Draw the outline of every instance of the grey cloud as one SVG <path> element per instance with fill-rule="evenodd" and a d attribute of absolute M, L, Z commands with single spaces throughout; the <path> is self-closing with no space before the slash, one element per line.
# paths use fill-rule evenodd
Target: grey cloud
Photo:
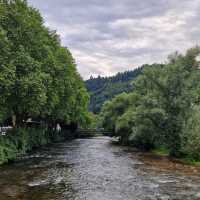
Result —
<path fill-rule="evenodd" d="M 84 78 L 88 78 L 91 74 L 96 75 L 111 75 L 117 72 L 136 67 L 145 63 L 163 62 L 169 53 L 176 50 L 183 52 L 188 48 L 200 43 L 200 32 L 199 25 L 200 15 L 199 11 L 200 5 L 200 0 L 181 0 L 183 1 L 175 0 L 125 0 L 121 1 L 117 0 L 109 0 L 105 1 L 97 0 L 48 0 L 44 1 L 38 0 L 28 0 L 32 5 L 40 10 L 45 19 L 47 25 L 52 29 L 56 29 L 61 36 L 61 39 L 64 46 L 68 46 L 72 52 L 77 62 L 78 68 Z"/>
<path fill-rule="evenodd" d="M 65 23 L 65 20 L 75 22 L 86 22 L 106 21 L 106 22 L 118 19 L 127 18 L 135 18 L 148 17 L 154 15 L 161 15 L 169 9 L 172 4 L 173 0 L 158 0 L 160 1 L 154 0 L 143 1 L 137 0 L 125 0 L 121 1 L 115 0 L 99 1 L 101 0 L 59 0 L 55 1 L 51 0 L 44 1 L 38 0 L 30 0 L 31 3 L 40 9 L 48 13 L 48 15 L 52 15 L 54 19 L 58 20 Z"/>

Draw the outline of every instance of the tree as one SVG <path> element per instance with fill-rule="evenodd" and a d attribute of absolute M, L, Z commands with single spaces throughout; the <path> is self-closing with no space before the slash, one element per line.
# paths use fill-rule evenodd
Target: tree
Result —
<path fill-rule="evenodd" d="M 13 117 L 13 123 L 20 127 L 28 118 L 33 118 L 44 122 L 52 126 L 59 122 L 64 124 L 77 123 L 82 123 L 87 115 L 87 107 L 89 98 L 82 79 L 77 71 L 75 62 L 69 50 L 65 47 L 61 46 L 59 37 L 56 32 L 50 30 L 44 26 L 42 17 L 38 11 L 32 7 L 28 6 L 27 1 L 19 0 L 6 0 L 1 3 L 0 22 L 0 45 L 2 52 L 0 56 L 0 91 L 1 89 L 0 119 L 10 118 Z"/>

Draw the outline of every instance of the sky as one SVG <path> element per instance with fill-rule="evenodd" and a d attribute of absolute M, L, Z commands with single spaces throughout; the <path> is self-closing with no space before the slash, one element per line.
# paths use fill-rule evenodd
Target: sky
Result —
<path fill-rule="evenodd" d="M 72 53 L 76 61 L 78 69 L 83 78 L 86 79 L 91 76 L 95 77 L 99 75 L 104 76 L 110 76 L 126 70 L 131 70 L 146 63 L 165 62 L 168 55 L 176 51 L 183 53 L 188 49 L 196 45 L 200 44 L 200 29 L 199 25 L 200 17 L 200 0 L 108 0 L 28 0 L 29 3 L 40 11 L 45 21 L 45 25 L 58 32 L 61 39 L 62 45 L 68 47 Z"/>

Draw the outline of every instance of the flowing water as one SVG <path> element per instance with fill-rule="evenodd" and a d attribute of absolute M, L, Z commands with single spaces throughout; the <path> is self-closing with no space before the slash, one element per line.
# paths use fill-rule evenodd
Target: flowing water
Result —
<path fill-rule="evenodd" d="M 0 167 L 0 200 L 95 200 L 170 200 L 193 200 L 200 199 L 200 175 L 199 170 L 193 167 L 185 166 L 165 159 L 161 160 L 144 153 L 139 153 L 127 147 L 121 147 L 112 143 L 110 138 L 106 137 L 99 137 L 90 139 L 78 139 L 45 147 L 22 158 L 14 163 Z"/>

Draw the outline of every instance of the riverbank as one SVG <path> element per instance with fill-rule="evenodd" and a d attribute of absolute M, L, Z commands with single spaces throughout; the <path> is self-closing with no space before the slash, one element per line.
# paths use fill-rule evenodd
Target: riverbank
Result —
<path fill-rule="evenodd" d="M 133 151 L 144 153 L 144 155 L 148 155 L 152 158 L 156 158 L 156 160 L 161 159 L 161 160 L 165 158 L 166 158 L 171 161 L 178 163 L 180 163 L 184 165 L 194 166 L 195 167 L 199 167 L 200 170 L 200 160 L 195 160 L 187 156 L 178 158 L 170 156 L 170 151 L 167 149 L 162 147 L 160 148 L 156 148 L 148 151 L 144 151 L 136 147 L 134 147 L 131 145 L 130 144 L 122 145 L 119 139 L 114 137 L 112 139 L 113 144 L 115 144 L 121 146 L 127 146 L 128 148 L 132 148 L 135 150 Z"/>
<path fill-rule="evenodd" d="M 117 138 L 112 138 L 112 144 L 114 144 L 118 146 L 124 147 L 128 149 L 132 152 L 137 153 L 135 154 L 141 155 L 145 157 L 145 161 L 146 160 L 152 161 L 149 163 L 155 163 L 161 161 L 162 163 L 164 159 L 166 163 L 167 166 L 167 162 L 172 163 L 174 163 L 171 165 L 180 165 L 184 166 L 190 170 L 190 167 L 194 168 L 196 168 L 199 172 L 200 174 L 200 161 L 196 161 L 191 159 L 187 157 L 183 158 L 177 158 L 170 156 L 170 151 L 165 148 L 158 148 L 148 151 L 142 151 L 142 150 L 137 148 L 130 145 L 122 145 Z"/>
<path fill-rule="evenodd" d="M 15 129 L 8 131 L 5 135 L 1 135 L 0 138 L 0 165 L 7 163 L 14 160 L 19 156 L 31 151 L 35 148 L 39 148 L 40 147 L 54 142 L 58 142 L 63 141 L 67 139 L 74 138 L 74 136 L 69 132 L 71 131 L 50 131 L 44 128 L 18 128 L 20 129 Z"/>
<path fill-rule="evenodd" d="M 175 158 L 170 156 L 169 150 L 168 150 L 164 148 L 158 148 L 153 150 L 152 149 L 151 153 L 157 156 L 163 157 L 167 157 L 172 160 L 176 161 L 176 162 L 184 164 L 189 165 L 200 167 L 200 160 L 194 160 L 188 157 L 179 158 Z"/>
<path fill-rule="evenodd" d="M 164 155 L 160 155 L 150 152 L 137 152 L 136 154 L 138 159 L 142 162 L 150 169 L 160 173 L 164 173 L 173 172 L 179 174 L 187 174 L 195 176 L 198 175 L 199 177 L 200 173 L 200 166 L 189 163 L 186 162 L 180 159 L 173 158 L 169 156 Z"/>
<path fill-rule="evenodd" d="M 102 136 L 101 132 L 98 132 L 94 130 L 84 129 L 78 129 L 75 131 L 66 130 L 58 131 L 51 131 L 47 129 L 43 128 L 18 128 L 20 129 L 10 130 L 6 133 L 0 135 L 0 165 L 13 161 L 18 157 L 23 155 L 33 150 L 33 149 L 41 147 L 45 145 L 57 142 L 61 142 L 67 140 L 71 140 L 77 138 L 89 138 L 97 136 Z"/>

